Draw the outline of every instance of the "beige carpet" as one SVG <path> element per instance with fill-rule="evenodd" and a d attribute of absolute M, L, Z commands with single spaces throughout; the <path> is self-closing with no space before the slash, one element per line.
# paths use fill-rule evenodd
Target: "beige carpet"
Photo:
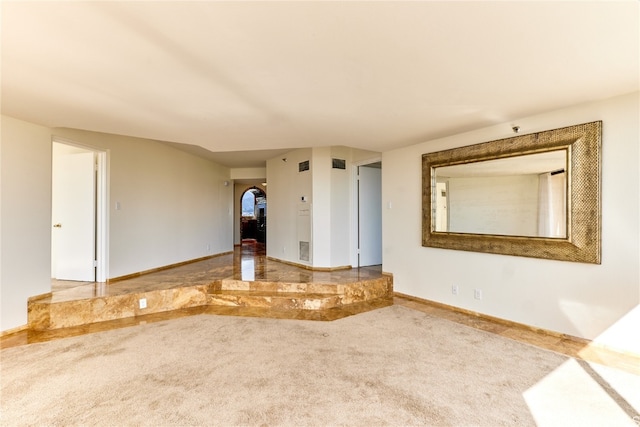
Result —
<path fill-rule="evenodd" d="M 635 426 L 640 406 L 640 377 L 612 369 L 586 363 L 437 318 L 404 307 L 393 306 L 332 322 L 316 322 L 200 315 L 32 345 L 6 349 L 1 351 L 1 425 L 154 425 L 252 425 L 329 426 L 418 425 L 500 426 L 553 425 Z"/>

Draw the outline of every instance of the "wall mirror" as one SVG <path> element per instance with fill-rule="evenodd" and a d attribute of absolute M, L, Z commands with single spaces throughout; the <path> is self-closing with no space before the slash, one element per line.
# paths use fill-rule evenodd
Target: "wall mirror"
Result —
<path fill-rule="evenodd" d="M 601 121 L 477 144 L 423 155 L 423 246 L 600 264 L 601 220 L 600 190 L 601 150 Z"/>

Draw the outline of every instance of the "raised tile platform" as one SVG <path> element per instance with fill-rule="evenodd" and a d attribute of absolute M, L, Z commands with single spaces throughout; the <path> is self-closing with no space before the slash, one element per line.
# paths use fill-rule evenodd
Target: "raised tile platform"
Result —
<path fill-rule="evenodd" d="M 219 286 L 215 286 L 213 291 L 208 292 L 207 299 L 208 305 L 255 307 L 286 310 L 323 310 L 342 307 L 351 304 L 370 301 L 382 298 L 391 298 L 393 290 L 390 276 L 381 276 L 381 277 L 342 283 L 305 283 L 222 280 Z"/>
<path fill-rule="evenodd" d="M 151 314 L 176 310 L 199 308 L 213 314 L 218 314 L 318 320 L 331 320 L 392 304 L 393 287 L 391 275 L 382 274 L 380 266 L 336 271 L 313 271 L 272 260 L 246 249 L 238 249 L 233 254 L 223 255 L 109 284 L 62 282 L 53 284 L 53 294 L 30 300 L 28 306 L 28 325 L 31 330 L 42 331 L 79 326 L 119 319 L 140 317 Z M 146 308 L 140 308 L 140 299 L 146 300 Z"/>

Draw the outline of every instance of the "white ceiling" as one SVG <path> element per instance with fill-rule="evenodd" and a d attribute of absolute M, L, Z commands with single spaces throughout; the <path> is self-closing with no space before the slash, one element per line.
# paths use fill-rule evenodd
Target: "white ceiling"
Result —
<path fill-rule="evenodd" d="M 257 166 L 287 150 L 301 147 L 343 145 L 369 150 L 382 151 L 499 123 L 566 106 L 639 90 L 639 2 L 633 0 L 614 2 L 486 2 L 482 1 L 366 2 L 274 2 L 152 1 L 112 2 L 2 1 L 2 114 L 51 127 L 68 127 L 169 141 L 233 167 Z"/>
<path fill-rule="evenodd" d="M 498 159 L 474 162 L 450 166 L 445 166 L 436 168 L 436 177 L 462 177 L 466 178 L 485 177 L 507 176 L 514 175 L 535 175 L 565 170 L 567 163 L 567 150 L 556 150 L 553 151 L 508 157 Z"/>

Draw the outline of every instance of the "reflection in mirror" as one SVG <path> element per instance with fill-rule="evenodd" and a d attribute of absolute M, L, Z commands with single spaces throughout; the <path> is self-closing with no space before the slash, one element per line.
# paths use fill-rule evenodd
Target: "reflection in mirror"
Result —
<path fill-rule="evenodd" d="M 567 158 L 567 149 L 440 167 L 434 168 L 436 189 L 435 200 L 435 232 L 445 232 L 556 238 L 567 238 L 567 182 L 566 178 Z"/>

